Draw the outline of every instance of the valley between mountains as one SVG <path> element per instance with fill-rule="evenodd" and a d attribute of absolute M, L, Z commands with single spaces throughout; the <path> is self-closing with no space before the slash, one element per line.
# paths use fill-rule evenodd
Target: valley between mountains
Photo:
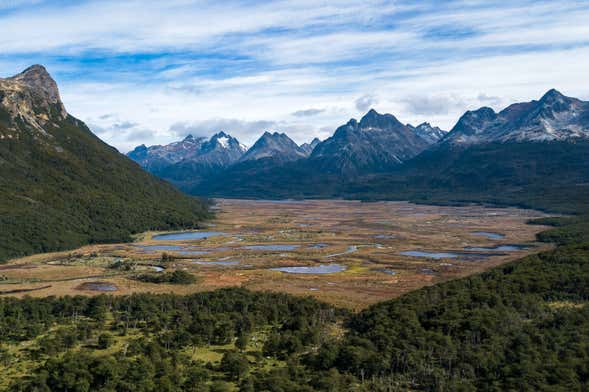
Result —
<path fill-rule="evenodd" d="M 513 104 L 498 112 L 490 108 L 467 111 L 448 133 L 425 122 L 417 127 L 373 110 L 336 128 L 331 137 L 298 145 L 280 130 L 268 130 L 248 149 L 226 130 L 211 130 L 211 137 L 189 136 L 165 146 L 138 146 L 126 156 L 99 139 L 84 123 L 67 112 L 56 83 L 43 66 L 34 65 L 0 83 L 0 391 L 205 391 L 346 392 L 519 390 L 586 391 L 589 381 L 589 103 L 551 90 L 537 100 Z"/>
<path fill-rule="evenodd" d="M 439 207 L 397 202 L 364 203 L 355 201 L 310 200 L 306 201 L 272 201 L 218 200 L 216 217 L 205 231 L 173 233 L 169 235 L 150 232 L 138 235 L 135 243 L 86 246 L 72 251 L 32 256 L 12 261 L 0 267 L 0 295 L 24 296 L 122 294 L 148 292 L 185 294 L 235 286 L 257 291 L 283 292 L 301 296 L 311 296 L 335 305 L 357 310 L 426 286 L 479 272 L 526 255 L 548 249 L 549 245 L 537 242 L 535 235 L 547 227 L 527 224 L 528 220 L 545 217 L 543 213 L 512 208 L 502 209 L 473 206 L 465 207 Z M 175 271 L 183 271 L 195 277 L 193 282 L 143 282 L 139 277 L 171 274 Z"/>

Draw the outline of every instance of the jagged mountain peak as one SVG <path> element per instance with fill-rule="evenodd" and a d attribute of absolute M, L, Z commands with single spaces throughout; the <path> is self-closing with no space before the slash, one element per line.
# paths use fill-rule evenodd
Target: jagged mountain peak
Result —
<path fill-rule="evenodd" d="M 362 129 L 385 129 L 393 127 L 403 127 L 404 125 L 398 121 L 394 115 L 390 114 L 379 114 L 375 109 L 370 109 L 361 119 L 358 126 Z"/>
<path fill-rule="evenodd" d="M 216 133 L 209 138 L 201 137 L 195 137 L 191 134 L 186 136 L 183 140 L 164 145 L 158 145 L 147 147 L 143 147 L 139 146 L 127 155 L 145 168 L 155 173 L 160 173 L 160 171 L 175 165 L 196 165 L 207 168 L 214 167 L 225 167 L 237 161 L 245 153 L 246 147 L 225 131 L 221 131 Z"/>
<path fill-rule="evenodd" d="M 220 131 L 213 135 L 208 141 L 204 142 L 202 147 L 203 151 L 209 151 L 214 149 L 229 150 L 243 150 L 243 147 L 236 138 L 233 137 L 229 134 L 223 131 Z"/>
<path fill-rule="evenodd" d="M 265 131 L 262 135 L 246 153 L 242 156 L 241 161 L 248 161 L 257 160 L 265 158 L 271 158 L 278 161 L 286 162 L 306 157 L 308 154 L 289 137 L 285 133 Z"/>
<path fill-rule="evenodd" d="M 307 155 L 308 156 L 310 155 L 316 146 L 320 143 L 321 143 L 321 140 L 316 137 L 309 143 L 303 143 L 300 147 Z"/>
<path fill-rule="evenodd" d="M 414 133 L 423 139 L 428 143 L 433 144 L 439 141 L 445 136 L 447 132 L 442 130 L 438 126 L 433 126 L 428 122 L 424 122 L 415 127 L 410 124 L 406 124 Z"/>
<path fill-rule="evenodd" d="M 542 96 L 540 100 L 513 104 L 497 113 L 493 109 L 484 107 L 474 111 L 468 111 L 462 116 L 444 141 L 453 144 L 471 144 L 497 142 L 554 141 L 560 141 L 579 138 L 589 138 L 589 103 L 573 98 L 567 97 L 555 89 L 551 89 Z"/>
<path fill-rule="evenodd" d="M 360 123 L 353 119 L 346 124 L 339 127 L 335 132 L 333 136 L 320 143 L 313 149 L 310 158 L 319 161 L 318 165 L 324 170 L 346 174 L 353 174 L 365 171 L 383 171 L 400 164 L 416 155 L 427 147 L 429 143 L 417 135 L 408 127 L 399 122 L 396 117 L 390 114 L 381 114 L 372 109 L 361 118 Z"/>
<path fill-rule="evenodd" d="M 12 137 L 18 137 L 18 132 L 23 131 L 23 128 L 35 130 L 44 135 L 48 135 L 46 128 L 50 125 L 54 125 L 66 119 L 68 115 L 60 98 L 58 87 L 55 81 L 42 65 L 33 65 L 17 75 L 6 78 L 0 78 L 0 108 L 8 113 L 7 136 Z"/>
<path fill-rule="evenodd" d="M 559 91 L 553 88 L 549 90 L 541 97 L 540 101 L 543 102 L 549 102 L 557 100 L 566 99 L 567 97 L 565 96 Z"/>

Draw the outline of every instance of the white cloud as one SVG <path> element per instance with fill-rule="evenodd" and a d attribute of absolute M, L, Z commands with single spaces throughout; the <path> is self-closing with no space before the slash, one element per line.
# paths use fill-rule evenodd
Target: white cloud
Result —
<path fill-rule="evenodd" d="M 59 4 L 50 1 L 14 0 L 8 11 L 0 6 L 0 53 L 0 72 L 7 75 L 16 73 L 32 62 L 44 62 L 57 79 L 68 111 L 92 125 L 101 138 L 125 151 L 142 142 L 149 144 L 170 143 L 188 128 L 205 135 L 224 129 L 250 145 L 266 127 L 285 131 L 299 143 L 328 136 L 337 126 L 377 105 L 380 112 L 391 112 L 403 122 L 430 122 L 449 130 L 464 111 L 485 105 L 499 109 L 511 102 L 534 99 L 553 86 L 571 96 L 589 97 L 589 86 L 584 82 L 589 58 L 589 5 L 586 1 L 542 2 L 522 0 L 507 3 L 471 1 L 427 2 L 333 0 L 325 3 L 312 0 L 265 2 L 221 2 L 185 0 L 157 1 L 132 1 L 97 0 Z"/>

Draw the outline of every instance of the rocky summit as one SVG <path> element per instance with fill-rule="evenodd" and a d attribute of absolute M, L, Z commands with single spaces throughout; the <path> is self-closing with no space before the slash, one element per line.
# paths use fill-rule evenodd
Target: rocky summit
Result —
<path fill-rule="evenodd" d="M 497 113 L 493 109 L 486 107 L 473 111 L 466 112 L 460 119 L 444 140 L 447 143 L 469 145 L 483 143 L 498 142 L 502 143 L 511 142 L 519 142 L 562 141 L 574 139 L 589 139 L 589 102 L 566 96 L 554 89 L 550 89 L 540 100 L 513 104 Z"/>
<path fill-rule="evenodd" d="M 254 144 L 240 160 L 241 162 L 264 159 L 270 159 L 282 162 L 290 161 L 305 158 L 308 154 L 284 133 L 273 132 L 275 133 L 265 132 Z"/>
<path fill-rule="evenodd" d="M 36 252 L 65 249 L 89 243 L 127 240 L 131 234 L 157 227 L 164 229 L 197 226 L 200 220 L 208 216 L 207 207 L 197 199 L 184 195 L 170 185 L 144 171 L 132 161 L 96 137 L 83 122 L 68 114 L 61 100 L 57 84 L 43 66 L 35 65 L 12 77 L 0 79 L 0 232 L 0 260 Z"/>
<path fill-rule="evenodd" d="M 374 170 L 378 171 L 398 165 L 415 156 L 428 147 L 430 143 L 418 135 L 409 127 L 403 124 L 394 116 L 390 114 L 381 114 L 372 109 L 359 121 L 352 119 L 346 124 L 341 126 L 335 131 L 334 135 L 317 145 L 309 158 L 320 162 L 320 166 L 330 171 L 345 173 L 355 173 L 359 171 Z"/>
<path fill-rule="evenodd" d="M 0 78 L 0 122 L 4 125 L 0 129 L 0 138 L 19 138 L 19 131 L 25 131 L 35 132 L 47 136 L 47 126 L 65 120 L 68 115 L 60 98 L 59 91 L 56 83 L 42 65 L 33 65 L 15 76 L 7 78 Z"/>

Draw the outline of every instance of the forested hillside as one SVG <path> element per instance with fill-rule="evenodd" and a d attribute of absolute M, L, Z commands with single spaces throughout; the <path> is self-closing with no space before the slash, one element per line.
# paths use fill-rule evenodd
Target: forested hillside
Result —
<path fill-rule="evenodd" d="M 376 305 L 351 318 L 348 323 L 350 331 L 344 340 L 322 347 L 316 355 L 311 356 L 309 363 L 316 369 L 336 368 L 341 372 L 349 373 L 366 380 L 367 390 L 382 391 L 410 389 L 444 391 L 470 390 L 491 391 L 519 390 L 524 391 L 586 391 L 589 387 L 589 247 L 586 222 L 584 231 L 575 235 L 565 227 L 545 233 L 544 237 L 563 242 L 556 250 L 527 257 L 479 275 L 442 284 L 416 291 L 396 300 Z"/>
<path fill-rule="evenodd" d="M 557 227 L 541 234 L 539 238 L 560 244 L 556 249 L 527 257 L 478 275 L 425 288 L 396 299 L 375 305 L 355 315 L 312 300 L 277 294 L 252 293 L 241 289 L 229 289 L 183 297 L 174 295 L 151 295 L 47 298 L 41 299 L 0 298 L 0 387 L 13 391 L 330 391 L 505 391 L 585 391 L 589 385 L 589 218 L 579 217 L 542 220 Z"/>
<path fill-rule="evenodd" d="M 85 243 L 119 241 L 129 240 L 131 234 L 151 229 L 165 229 L 196 226 L 209 216 L 207 205 L 196 198 L 184 195 L 167 183 L 143 171 L 139 166 L 99 139 L 81 122 L 68 114 L 61 103 L 55 83 L 41 66 L 35 66 L 12 78 L 0 79 L 0 233 L 0 260 L 32 253 L 72 248 Z"/>

